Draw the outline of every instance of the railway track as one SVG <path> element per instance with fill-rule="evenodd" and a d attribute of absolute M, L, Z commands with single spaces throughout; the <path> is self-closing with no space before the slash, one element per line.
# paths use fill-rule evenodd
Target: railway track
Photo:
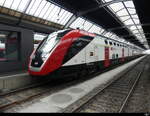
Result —
<path fill-rule="evenodd" d="M 68 80 L 62 81 L 64 80 L 59 81 L 58 80 L 54 81 L 51 81 L 38 84 L 32 85 L 29 87 L 22 88 L 20 89 L 9 92 L 8 93 L 0 94 L 0 112 L 4 112 L 16 106 L 16 105 L 20 105 L 22 103 L 28 102 L 33 100 L 36 99 L 44 97 L 48 95 L 50 95 L 56 92 L 66 88 L 73 85 L 77 84 L 81 81 L 80 80 L 70 81 L 72 80 Z"/>
<path fill-rule="evenodd" d="M 28 87 L 23 88 L 9 92 L 1 94 L 0 95 L 0 112 L 4 112 L 8 110 L 9 109 L 13 108 L 14 106 L 19 105 L 26 102 L 31 101 L 36 98 L 40 98 L 48 95 L 52 95 L 51 94 L 66 88 L 73 85 L 81 83 L 89 78 L 93 77 L 94 76 L 98 75 L 102 72 L 99 72 L 93 75 L 89 75 L 88 78 L 84 78 L 77 80 L 79 79 L 72 81 L 67 81 L 67 84 L 65 80 L 64 82 L 59 81 L 61 82 L 55 81 L 57 82 L 50 82 L 52 81 L 36 84 L 32 85 Z M 116 66 L 113 67 L 109 69 L 107 69 L 104 71 L 103 72 L 105 72 L 113 68 L 118 67 Z"/>
<path fill-rule="evenodd" d="M 87 95 L 76 102 L 72 104 L 66 108 L 61 112 L 65 113 L 72 113 L 76 112 L 81 113 L 85 113 L 90 112 L 88 113 L 95 112 L 95 113 L 102 112 L 119 113 L 124 112 L 125 109 L 129 99 L 133 92 L 144 70 L 145 65 L 148 60 L 148 58 L 146 58 L 132 69 L 129 69 L 124 75 L 120 76 L 120 78 L 109 83 L 105 86 L 100 88 L 99 87 L 95 89 Z"/>

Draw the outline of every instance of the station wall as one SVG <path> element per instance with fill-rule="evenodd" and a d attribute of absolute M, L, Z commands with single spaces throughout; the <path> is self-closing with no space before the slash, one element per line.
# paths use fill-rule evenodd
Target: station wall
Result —
<path fill-rule="evenodd" d="M 17 32 L 18 34 L 17 40 L 18 44 L 7 44 L 9 43 L 8 41 L 5 47 L 7 48 L 9 45 L 9 49 L 6 50 L 7 53 L 9 50 L 9 55 L 7 55 L 7 56 L 15 58 L 14 55 L 17 54 L 17 60 L 10 60 L 8 59 L 4 60 L 0 60 L 0 73 L 14 71 L 27 69 L 29 60 L 29 57 L 32 52 L 34 48 L 33 34 L 33 30 L 30 30 L 18 27 L 10 26 L 4 24 L 0 24 L 0 31 L 7 32 L 7 31 L 10 32 Z M 17 50 L 18 54 L 12 50 L 10 49 L 15 49 L 14 46 L 17 46 Z M 10 53 L 11 51 L 11 55 Z M 12 36 L 12 33 L 11 34 Z M 14 43 L 14 40 L 13 41 Z"/>

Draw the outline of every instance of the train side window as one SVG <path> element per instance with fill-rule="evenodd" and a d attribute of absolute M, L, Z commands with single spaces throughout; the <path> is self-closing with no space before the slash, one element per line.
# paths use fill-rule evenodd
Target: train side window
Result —
<path fill-rule="evenodd" d="M 108 41 L 106 40 L 105 39 L 105 44 L 108 45 Z"/>
<path fill-rule="evenodd" d="M 114 46 L 116 46 L 116 43 L 114 43 Z"/>
<path fill-rule="evenodd" d="M 116 45 L 119 46 L 119 44 Z"/>
<path fill-rule="evenodd" d="M 90 52 L 90 56 L 94 56 L 94 53 L 92 52 Z"/>
<path fill-rule="evenodd" d="M 109 42 L 110 45 L 112 45 L 112 42 Z"/>
<path fill-rule="evenodd" d="M 118 58 L 118 54 L 116 54 L 116 58 Z"/>

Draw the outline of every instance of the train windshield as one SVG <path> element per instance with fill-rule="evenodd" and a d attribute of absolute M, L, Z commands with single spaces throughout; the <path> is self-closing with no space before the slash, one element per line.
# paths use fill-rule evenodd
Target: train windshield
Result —
<path fill-rule="evenodd" d="M 60 30 L 62 31 L 55 32 L 46 37 L 41 43 L 37 49 L 39 51 L 43 53 L 49 53 L 55 46 L 60 40 L 69 30 Z"/>
<path fill-rule="evenodd" d="M 41 48 L 39 48 L 41 52 L 47 53 L 51 51 L 52 49 L 56 44 L 59 40 L 59 38 L 58 38 L 56 33 L 52 33 L 54 34 L 50 34 L 47 38 L 46 37 L 43 43 L 40 47 Z"/>

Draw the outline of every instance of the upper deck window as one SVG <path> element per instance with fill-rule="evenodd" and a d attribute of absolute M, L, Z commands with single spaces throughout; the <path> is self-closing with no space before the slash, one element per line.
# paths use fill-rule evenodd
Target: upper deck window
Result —
<path fill-rule="evenodd" d="M 109 44 L 112 45 L 112 42 L 110 40 Z"/>
<path fill-rule="evenodd" d="M 105 44 L 109 45 L 108 44 L 108 41 L 106 40 L 105 39 Z"/>

